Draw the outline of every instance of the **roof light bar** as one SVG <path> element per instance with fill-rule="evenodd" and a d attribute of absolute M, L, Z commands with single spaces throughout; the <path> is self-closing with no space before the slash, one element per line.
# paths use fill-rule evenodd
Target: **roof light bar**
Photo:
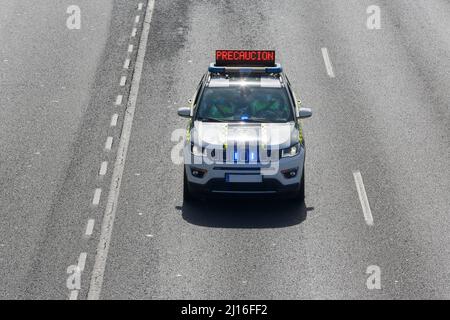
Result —
<path fill-rule="evenodd" d="M 208 71 L 212 73 L 216 73 L 220 74 L 227 73 L 260 73 L 277 74 L 282 72 L 282 68 L 280 64 L 276 64 L 276 66 L 274 67 L 240 67 L 242 66 L 237 67 L 233 66 L 234 67 L 227 67 L 217 66 L 213 63 L 212 62 L 208 68 Z"/>
<path fill-rule="evenodd" d="M 209 67 L 208 66 L 208 71 L 212 73 L 224 73 L 225 71 L 225 67 L 218 67 L 213 64 L 215 63 L 211 63 Z"/>
<path fill-rule="evenodd" d="M 265 72 L 268 73 L 274 73 L 272 74 L 280 73 L 282 72 L 282 68 L 280 64 L 276 64 L 276 66 L 274 67 L 269 67 L 265 68 Z"/>

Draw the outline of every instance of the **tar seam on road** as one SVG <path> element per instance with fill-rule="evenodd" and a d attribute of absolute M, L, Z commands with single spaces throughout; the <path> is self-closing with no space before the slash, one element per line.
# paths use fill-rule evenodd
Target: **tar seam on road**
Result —
<path fill-rule="evenodd" d="M 331 78 L 334 78 L 335 76 L 332 65 L 331 60 L 330 60 L 327 48 L 322 48 L 322 53 L 328 76 Z"/>
<path fill-rule="evenodd" d="M 373 223 L 373 218 L 368 200 L 363 182 L 361 174 L 359 171 L 354 171 L 356 172 L 353 172 L 355 182 L 357 189 L 358 194 L 361 204 L 365 220 L 367 224 L 367 225 L 372 226 L 374 222 Z"/>
<path fill-rule="evenodd" d="M 104 216 L 102 222 L 100 238 L 98 245 L 88 293 L 88 300 L 99 300 L 101 292 L 109 247 L 117 208 L 121 182 L 129 143 L 136 104 L 142 72 L 150 28 L 154 5 L 154 0 L 149 0 L 144 18 L 143 30 L 141 35 L 129 96 L 120 140 L 115 163 Z"/>

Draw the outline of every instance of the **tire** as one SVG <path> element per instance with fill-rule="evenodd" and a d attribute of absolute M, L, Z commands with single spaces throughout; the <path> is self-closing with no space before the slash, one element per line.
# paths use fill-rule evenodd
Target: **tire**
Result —
<path fill-rule="evenodd" d="M 187 179 L 186 170 L 184 169 L 183 187 L 183 201 L 184 203 L 188 203 L 192 202 L 194 198 L 190 190 L 189 191 L 189 187 Z"/>

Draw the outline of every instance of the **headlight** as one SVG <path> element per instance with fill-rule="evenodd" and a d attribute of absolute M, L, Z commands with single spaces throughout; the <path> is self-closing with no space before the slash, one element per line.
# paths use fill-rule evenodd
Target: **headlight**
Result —
<path fill-rule="evenodd" d="M 300 145 L 298 144 L 296 144 L 288 148 L 286 148 L 281 150 L 281 158 L 290 157 L 296 156 L 300 151 Z"/>
<path fill-rule="evenodd" d="M 191 153 L 195 156 L 205 156 L 206 154 L 206 149 L 192 143 L 191 146 Z"/>

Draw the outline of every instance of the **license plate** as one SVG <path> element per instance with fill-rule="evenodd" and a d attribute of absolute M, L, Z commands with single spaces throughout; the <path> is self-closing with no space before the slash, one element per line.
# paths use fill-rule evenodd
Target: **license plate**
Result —
<path fill-rule="evenodd" d="M 227 174 L 226 177 L 226 181 L 232 183 L 258 183 L 262 182 L 262 176 L 259 174 Z"/>

